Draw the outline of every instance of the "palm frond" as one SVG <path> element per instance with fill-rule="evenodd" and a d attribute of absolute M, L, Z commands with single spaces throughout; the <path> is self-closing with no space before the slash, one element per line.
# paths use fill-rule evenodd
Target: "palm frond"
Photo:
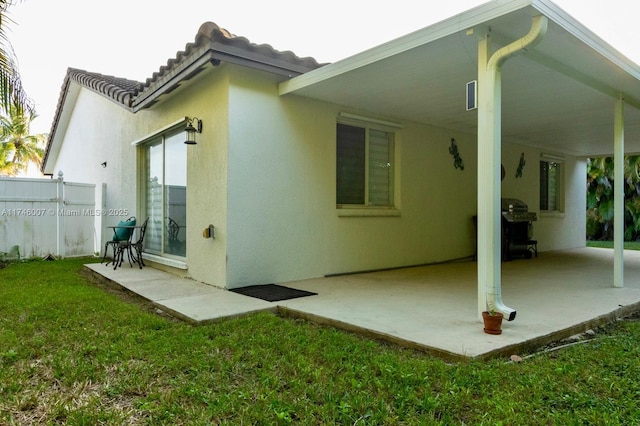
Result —
<path fill-rule="evenodd" d="M 37 116 L 34 111 L 25 110 L 24 105 L 14 98 L 10 104 L 6 114 L 0 115 L 0 174 L 13 176 L 26 169 L 30 163 L 41 165 L 44 154 L 44 146 L 46 139 L 46 135 L 42 134 L 30 135 L 30 122 Z"/>
<path fill-rule="evenodd" d="M 33 103 L 27 95 L 23 87 L 20 77 L 15 53 L 7 36 L 6 31 L 7 25 L 14 22 L 8 16 L 7 9 L 14 4 L 14 0 L 0 0 L 0 106 L 4 111 L 8 111 L 11 103 L 17 100 L 28 110 L 34 110 Z"/>

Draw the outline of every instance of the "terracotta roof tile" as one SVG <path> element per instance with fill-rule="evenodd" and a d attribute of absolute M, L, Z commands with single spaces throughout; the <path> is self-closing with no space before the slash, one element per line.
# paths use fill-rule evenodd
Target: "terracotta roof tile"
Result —
<path fill-rule="evenodd" d="M 221 62 L 229 62 L 260 69 L 290 78 L 323 66 L 311 57 L 300 58 L 291 51 L 278 51 L 268 44 L 254 44 L 244 37 L 234 35 L 225 29 L 212 22 L 205 22 L 200 27 L 195 37 L 195 41 L 187 44 L 184 50 L 180 51 L 156 72 L 146 80 L 141 94 L 134 102 L 134 111 L 149 106 L 149 100 L 159 95 L 158 90 L 163 90 L 167 93 L 174 89 L 176 84 L 188 79 L 201 70 L 204 65 L 210 63 L 217 65 Z"/>
<path fill-rule="evenodd" d="M 292 77 L 322 66 L 312 57 L 300 58 L 290 51 L 278 51 L 268 44 L 254 44 L 244 37 L 236 36 L 212 22 L 205 22 L 199 29 L 194 42 L 188 44 L 156 72 L 143 83 L 122 78 L 72 68 L 68 69 L 67 77 L 90 89 L 102 94 L 127 107 L 131 107 L 139 96 L 143 97 L 158 88 L 156 83 L 168 77 L 173 77 L 172 73 L 186 64 L 191 64 L 199 57 L 210 51 L 210 60 L 216 64 L 223 61 L 236 62 L 248 66 L 252 66 Z M 191 76 L 184 76 L 187 80 Z"/>
<path fill-rule="evenodd" d="M 122 78 L 84 71 L 79 69 L 69 68 L 67 72 L 68 78 L 77 82 L 80 84 L 106 96 L 126 106 L 130 106 L 133 98 L 141 91 L 143 84 L 139 82 Z"/>
<path fill-rule="evenodd" d="M 127 79 L 72 68 L 68 68 L 62 88 L 48 141 L 42 168 L 44 169 L 62 112 L 70 82 L 74 81 L 81 85 L 105 96 L 133 112 L 149 107 L 154 104 L 159 96 L 171 92 L 184 81 L 188 80 L 209 64 L 218 65 L 222 62 L 234 63 L 281 75 L 285 78 L 293 77 L 323 66 L 311 57 L 300 58 L 290 51 L 278 51 L 268 44 L 255 44 L 243 37 L 236 36 L 212 22 L 206 22 L 200 26 L 193 42 L 187 44 L 184 50 L 180 51 L 148 79 L 144 83 Z"/>

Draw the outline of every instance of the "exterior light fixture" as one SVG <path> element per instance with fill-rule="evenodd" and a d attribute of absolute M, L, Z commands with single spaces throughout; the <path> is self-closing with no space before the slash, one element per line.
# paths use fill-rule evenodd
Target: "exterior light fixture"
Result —
<path fill-rule="evenodd" d="M 196 117 L 188 118 L 190 117 L 185 117 L 186 121 L 187 121 L 187 125 L 185 129 L 187 137 L 184 143 L 189 145 L 193 145 L 197 144 L 196 139 L 196 132 L 201 134 L 202 130 L 202 120 Z"/>

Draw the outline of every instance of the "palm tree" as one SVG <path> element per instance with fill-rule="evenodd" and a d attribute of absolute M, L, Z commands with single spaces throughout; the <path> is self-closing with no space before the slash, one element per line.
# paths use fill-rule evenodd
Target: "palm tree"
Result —
<path fill-rule="evenodd" d="M 23 107 L 30 110 L 33 109 L 32 102 L 27 96 L 23 88 L 19 74 L 14 52 L 6 34 L 7 23 L 12 22 L 7 13 L 7 9 L 14 4 L 14 0 L 0 0 L 0 107 L 6 111 L 10 109 L 10 104 L 16 101 L 23 105 Z"/>
<path fill-rule="evenodd" d="M 41 165 L 44 152 L 43 148 L 46 138 L 45 134 L 30 135 L 30 124 L 36 117 L 34 110 L 26 110 L 22 104 L 17 100 L 9 106 L 8 114 L 0 116 L 0 175 L 16 176 L 20 171 L 25 171 L 30 163 Z"/>
<path fill-rule="evenodd" d="M 611 240 L 614 224 L 614 185 L 615 175 L 613 157 L 587 159 L 587 239 L 596 239 Z M 624 223 L 624 241 L 634 241 L 640 238 L 640 156 L 630 155 L 624 157 L 624 202 L 625 206 Z"/>
<path fill-rule="evenodd" d="M 636 241 L 640 236 L 640 156 L 636 155 L 625 156 L 624 170 L 625 180 L 625 240 L 630 241 Z"/>
<path fill-rule="evenodd" d="M 612 235 L 613 207 L 613 163 L 612 158 L 601 158 L 587 159 L 587 239 L 610 239 Z"/>

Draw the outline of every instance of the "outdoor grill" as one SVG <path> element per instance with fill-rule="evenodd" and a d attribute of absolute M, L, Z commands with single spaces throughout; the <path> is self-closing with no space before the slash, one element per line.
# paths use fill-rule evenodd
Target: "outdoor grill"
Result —
<path fill-rule="evenodd" d="M 532 222 L 536 221 L 537 217 L 535 212 L 529 212 L 527 204 L 520 200 L 511 198 L 501 198 L 502 226 L 502 255 L 504 260 L 510 260 L 517 257 L 531 258 L 534 253 L 537 257 L 537 241 L 531 238 Z"/>

